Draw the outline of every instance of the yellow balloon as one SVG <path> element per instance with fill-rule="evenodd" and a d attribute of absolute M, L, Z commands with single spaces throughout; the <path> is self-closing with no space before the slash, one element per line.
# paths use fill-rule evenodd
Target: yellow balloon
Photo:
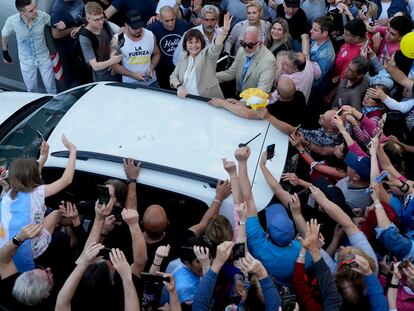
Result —
<path fill-rule="evenodd" d="M 409 58 L 414 59 L 414 32 L 410 32 L 403 37 L 400 43 L 400 47 L 401 51 L 405 56 Z"/>

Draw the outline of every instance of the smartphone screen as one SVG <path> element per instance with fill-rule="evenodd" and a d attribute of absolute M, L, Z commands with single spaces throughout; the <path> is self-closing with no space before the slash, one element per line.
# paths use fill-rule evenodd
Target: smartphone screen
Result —
<path fill-rule="evenodd" d="M 267 147 L 267 158 L 268 160 L 273 158 L 274 157 L 275 145 L 276 144 L 272 144 L 268 146 Z"/>
<path fill-rule="evenodd" d="M 245 243 L 236 243 L 233 247 L 232 251 L 232 255 L 231 257 L 233 260 L 234 261 L 239 259 L 245 257 Z"/>
<path fill-rule="evenodd" d="M 169 277 L 168 277 L 161 275 L 149 273 L 142 272 L 140 275 L 142 281 L 146 283 L 161 283 L 161 285 L 163 281 L 169 282 L 170 281 Z"/>
<path fill-rule="evenodd" d="M 108 187 L 102 185 L 98 185 L 96 186 L 99 202 L 99 204 L 108 204 L 109 200 L 110 200 L 110 196 Z"/>

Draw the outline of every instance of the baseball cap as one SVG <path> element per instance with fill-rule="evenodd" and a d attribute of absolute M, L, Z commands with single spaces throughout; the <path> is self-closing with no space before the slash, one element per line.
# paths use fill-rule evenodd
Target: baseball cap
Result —
<path fill-rule="evenodd" d="M 299 8 L 300 6 L 300 0 L 285 0 L 285 3 L 286 7 Z"/>
<path fill-rule="evenodd" d="M 344 160 L 345 164 L 355 170 L 362 180 L 369 180 L 370 178 L 370 158 L 366 156 L 359 156 L 352 152 L 348 152 Z"/>
<path fill-rule="evenodd" d="M 126 24 L 128 24 L 131 28 L 136 29 L 141 28 L 145 26 L 145 24 L 141 16 L 140 12 L 135 10 L 131 10 L 126 13 Z"/>
<path fill-rule="evenodd" d="M 283 205 L 279 204 L 273 204 L 266 207 L 266 220 L 269 234 L 274 244 L 281 246 L 287 246 L 293 239 L 295 235 L 295 231 L 294 226 L 292 221 L 289 217 Z"/>

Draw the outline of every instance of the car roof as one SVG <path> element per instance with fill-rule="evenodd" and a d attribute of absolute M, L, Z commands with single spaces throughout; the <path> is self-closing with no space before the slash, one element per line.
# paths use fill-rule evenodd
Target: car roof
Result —
<path fill-rule="evenodd" d="M 9 91 L 0 92 L 0 124 L 2 124 L 5 120 L 22 107 L 28 103 L 35 100 L 45 96 L 45 94 L 36 93 L 22 92 Z"/>
<path fill-rule="evenodd" d="M 66 149 L 61 142 L 61 134 L 65 133 L 69 139 L 75 143 L 79 152 L 86 151 L 123 158 L 132 157 L 145 162 L 213 178 L 223 180 L 229 178 L 222 165 L 222 157 L 234 161 L 234 152 L 239 143 L 245 142 L 261 132 L 259 137 L 250 143 L 251 153 L 249 160 L 249 177 L 254 180 L 256 195 L 263 195 L 265 201 L 270 199 L 272 194 L 258 169 L 258 161 L 263 148 L 272 143 L 276 143 L 275 159 L 268 165 L 278 179 L 284 167 L 288 143 L 286 135 L 280 132 L 263 120 L 246 120 L 221 109 L 214 108 L 203 101 L 190 98 L 182 99 L 171 93 L 142 88 L 134 89 L 102 83 L 98 83 L 74 104 L 58 124 L 48 139 L 52 156 L 49 162 L 53 165 L 53 154 Z"/>

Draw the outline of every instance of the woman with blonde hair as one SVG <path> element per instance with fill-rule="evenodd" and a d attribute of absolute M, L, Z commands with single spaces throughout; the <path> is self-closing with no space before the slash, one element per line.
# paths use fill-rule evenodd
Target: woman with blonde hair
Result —
<path fill-rule="evenodd" d="M 291 37 L 289 31 L 289 26 L 287 22 L 284 18 L 277 18 L 273 23 L 271 27 L 270 34 L 270 40 L 268 45 L 269 49 L 275 56 L 281 51 L 292 50 L 291 42 Z"/>
<path fill-rule="evenodd" d="M 246 3 L 246 10 L 247 20 L 242 21 L 236 24 L 233 28 L 230 34 L 225 43 L 224 48 L 224 52 L 232 55 L 236 55 L 241 45 L 240 44 L 248 27 L 253 26 L 257 27 L 260 32 L 260 36 L 266 46 L 270 39 L 269 31 L 270 29 L 270 23 L 261 19 L 263 12 L 263 7 L 258 1 L 254 0 Z M 234 47 L 234 51 L 232 52 L 233 47 Z"/>

